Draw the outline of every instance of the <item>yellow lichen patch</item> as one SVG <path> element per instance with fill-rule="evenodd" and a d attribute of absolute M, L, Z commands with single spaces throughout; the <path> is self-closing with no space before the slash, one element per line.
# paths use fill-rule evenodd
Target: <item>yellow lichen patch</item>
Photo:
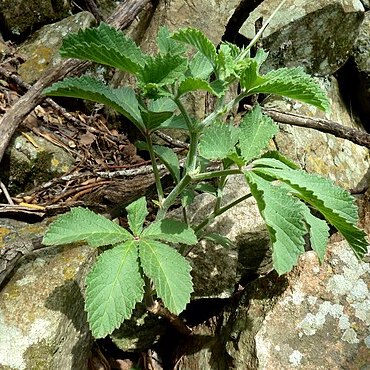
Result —
<path fill-rule="evenodd" d="M 12 231 L 8 228 L 4 227 L 0 227 L 0 248 L 4 247 L 4 237 L 10 233 Z"/>
<path fill-rule="evenodd" d="M 63 276 L 65 280 L 74 280 L 76 273 L 76 269 L 70 266 L 66 266 L 63 270 Z"/>

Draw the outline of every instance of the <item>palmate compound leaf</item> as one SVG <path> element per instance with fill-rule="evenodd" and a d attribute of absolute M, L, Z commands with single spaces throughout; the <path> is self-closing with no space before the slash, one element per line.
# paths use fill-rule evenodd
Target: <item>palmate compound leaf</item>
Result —
<path fill-rule="evenodd" d="M 141 117 L 137 99 L 133 90 L 127 87 L 119 88 L 113 88 L 105 84 L 101 81 L 89 76 L 83 76 L 81 77 L 77 77 L 67 78 L 52 85 L 44 90 L 44 94 L 52 96 L 57 96 L 79 98 L 101 103 L 111 107 L 126 117 L 136 125 L 139 129 L 143 129 L 144 125 Z"/>
<path fill-rule="evenodd" d="M 43 244 L 48 245 L 57 245 L 80 241 L 86 241 L 90 246 L 95 247 L 110 245 L 133 239 L 133 237 L 130 233 L 120 226 L 104 217 L 82 207 L 75 208 L 72 208 L 71 211 L 59 216 L 55 221 L 50 224 L 46 233 L 43 239 Z"/>
<path fill-rule="evenodd" d="M 139 236 L 143 230 L 143 226 L 145 219 L 148 214 L 147 205 L 145 197 L 141 197 L 127 206 L 126 208 L 128 216 L 127 215 L 128 222 L 130 229 L 135 236 Z"/>
<path fill-rule="evenodd" d="M 173 313 L 177 315 L 183 311 L 190 300 L 190 295 L 193 290 L 190 272 L 191 268 L 190 265 L 182 255 L 174 249 L 158 241 L 145 237 L 147 238 L 141 238 L 139 246 L 139 253 L 141 265 L 145 275 L 153 281 L 158 297 L 162 299 L 164 305 Z"/>
<path fill-rule="evenodd" d="M 193 230 L 185 223 L 177 220 L 171 219 L 162 219 L 164 220 L 157 221 L 149 225 L 142 233 L 142 237 L 173 243 L 178 243 L 190 245 L 193 245 L 197 243 L 197 238 Z"/>
<path fill-rule="evenodd" d="M 88 60 L 102 64 L 107 65 L 135 74 L 144 66 L 147 57 L 130 38 L 126 36 L 121 32 L 103 22 L 96 28 L 90 28 L 81 30 L 77 33 L 73 33 L 64 38 L 60 53 L 63 57 L 70 58 L 75 58 L 84 60 Z"/>
<path fill-rule="evenodd" d="M 203 157 L 210 160 L 214 160 L 227 158 L 227 156 L 235 151 L 235 146 L 238 140 L 238 136 L 240 132 L 240 129 L 229 124 L 224 123 L 220 122 L 216 122 L 205 128 L 200 138 L 199 147 L 199 154 Z"/>
<path fill-rule="evenodd" d="M 329 102 L 327 97 L 323 91 L 313 79 L 313 78 L 304 72 L 303 68 L 299 67 L 294 68 L 283 68 L 271 71 L 265 75 L 258 78 L 253 86 L 248 88 L 248 94 L 262 93 L 271 94 L 275 94 L 287 97 L 301 101 L 315 106 L 322 110 L 327 111 L 329 110 Z"/>
<path fill-rule="evenodd" d="M 284 188 L 277 187 L 265 180 L 252 171 L 246 171 L 245 176 L 250 187 L 252 194 L 256 200 L 260 212 L 267 226 L 272 246 L 272 253 L 273 265 L 275 269 L 280 275 L 290 271 L 296 265 L 298 258 L 304 251 L 305 242 L 304 237 L 307 232 L 304 222 L 300 207 L 301 203 L 287 192 Z"/>
<path fill-rule="evenodd" d="M 262 114 L 260 106 L 256 105 L 253 110 L 245 115 L 240 126 L 239 144 L 241 155 L 245 161 L 247 163 L 261 154 L 262 150 L 266 148 L 269 142 L 278 131 L 278 125 L 269 117 Z"/>
<path fill-rule="evenodd" d="M 205 56 L 214 66 L 217 59 L 217 54 L 216 49 L 213 43 L 199 30 L 192 28 L 186 28 L 180 30 L 173 33 L 171 37 L 175 40 L 188 44 L 192 46 Z"/>
<path fill-rule="evenodd" d="M 354 198 L 345 190 L 337 186 L 331 181 L 318 175 L 310 174 L 300 170 L 294 170 L 277 160 L 270 158 L 262 158 L 253 162 L 255 166 L 254 171 L 266 175 L 271 176 L 286 183 L 294 190 L 298 197 L 305 201 L 320 212 L 326 219 L 333 226 L 343 235 L 358 258 L 362 258 L 367 252 L 367 247 L 369 243 L 366 239 L 366 233 L 357 227 L 358 217 L 358 213 Z"/>
<path fill-rule="evenodd" d="M 95 264 L 86 279 L 86 301 L 85 306 L 88 316 L 88 320 L 92 333 L 95 338 L 102 338 L 111 333 L 114 329 L 118 328 L 124 319 L 129 319 L 136 304 L 142 300 L 144 289 L 143 290 L 144 282 L 139 270 L 138 257 L 138 246 L 137 241 L 133 240 L 118 245 L 112 249 L 106 251 L 99 256 Z"/>

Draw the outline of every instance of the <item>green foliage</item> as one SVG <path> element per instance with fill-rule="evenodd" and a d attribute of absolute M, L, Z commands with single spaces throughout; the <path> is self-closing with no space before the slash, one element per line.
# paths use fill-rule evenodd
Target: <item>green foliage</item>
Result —
<path fill-rule="evenodd" d="M 181 221 L 166 219 L 153 223 L 147 228 L 143 229 L 144 222 L 148 213 L 145 198 L 141 197 L 126 208 L 128 215 L 128 221 L 132 234 L 113 222 L 86 209 L 76 208 L 61 216 L 51 224 L 43 239 L 43 243 L 47 245 L 68 243 L 85 239 L 91 246 L 114 245 L 112 249 L 107 250 L 99 256 L 86 281 L 86 310 L 93 335 L 97 338 L 103 337 L 109 334 L 121 324 L 123 320 L 129 319 L 136 304 L 142 300 L 144 292 L 144 280 L 140 270 L 153 281 L 158 297 L 162 299 L 168 309 L 175 314 L 180 313 L 189 301 L 192 288 L 189 263 L 174 249 L 164 243 L 181 243 L 191 245 L 197 243 L 197 239 L 192 229 Z"/>
<path fill-rule="evenodd" d="M 132 73 L 136 73 L 145 65 L 146 57 L 133 41 L 121 32 L 110 26 L 102 22 L 99 27 L 82 30 L 75 34 L 73 33 L 64 38 L 60 52 L 61 56 L 68 58 L 74 58 L 91 61 L 113 67 Z"/>
<path fill-rule="evenodd" d="M 144 140 L 136 145 L 140 148 L 148 151 L 152 162 L 158 199 L 152 202 L 158 205 L 155 221 L 146 225 L 148 212 L 145 198 L 140 198 L 127 207 L 127 219 L 130 231 L 84 208 L 75 208 L 60 217 L 50 225 L 43 242 L 48 245 L 85 241 L 93 247 L 105 246 L 105 251 L 100 254 L 86 281 L 86 310 L 94 337 L 104 337 L 120 325 L 123 320 L 129 319 L 137 302 L 158 299 L 174 314 L 178 315 L 190 300 L 192 286 L 189 263 L 171 244 L 178 244 L 180 252 L 197 243 L 197 237 L 209 240 L 227 248 L 235 247 L 230 239 L 205 229 L 213 219 L 250 196 L 255 198 L 270 235 L 274 268 L 281 274 L 288 272 L 295 266 L 308 240 L 322 262 L 325 256 L 329 232 L 328 222 L 341 232 L 359 259 L 364 255 L 368 244 L 365 233 L 357 227 L 358 217 L 353 197 L 327 179 L 301 171 L 298 166 L 278 152 L 267 151 L 270 141 L 278 131 L 278 126 L 272 119 L 264 115 L 258 104 L 243 117 L 239 125 L 235 125 L 230 118 L 232 110 L 247 96 L 258 93 L 276 94 L 305 102 L 324 110 L 329 108 L 328 99 L 315 81 L 300 68 L 284 68 L 262 75 L 259 69 L 269 54 L 260 49 L 252 59 L 248 54 L 257 37 L 244 50 L 224 41 L 217 48 L 200 30 L 189 28 L 170 33 L 167 28 L 161 28 L 157 36 L 158 50 L 157 55 L 147 55 L 122 33 L 103 23 L 99 27 L 82 31 L 68 36 L 63 43 L 60 55 L 101 63 L 133 74 L 136 80 L 135 88 L 114 88 L 93 77 L 68 78 L 46 89 L 44 94 L 86 99 L 108 105 L 124 116 L 140 130 Z M 152 133 L 162 129 L 181 129 L 189 133 L 189 149 L 186 155 L 184 168 L 180 168 L 179 154 L 165 146 L 152 144 Z M 215 110 L 201 120 L 192 116 L 183 103 L 190 94 L 199 90 L 215 96 Z M 215 197 L 214 211 L 197 225 L 192 225 L 187 214 L 188 208 L 197 193 L 208 193 Z M 228 176 L 242 173 L 251 192 L 225 205 L 223 195 Z M 168 194 L 163 190 L 157 160 L 164 164 L 173 178 L 174 186 Z M 179 199 L 183 208 L 184 221 L 167 219 L 167 212 Z M 238 82 L 241 92 L 231 99 L 229 92 Z M 210 169 L 213 161 L 219 161 L 219 169 Z M 196 51 L 193 56 L 188 49 L 189 45 Z M 205 181 L 210 179 L 217 180 L 211 183 Z"/>

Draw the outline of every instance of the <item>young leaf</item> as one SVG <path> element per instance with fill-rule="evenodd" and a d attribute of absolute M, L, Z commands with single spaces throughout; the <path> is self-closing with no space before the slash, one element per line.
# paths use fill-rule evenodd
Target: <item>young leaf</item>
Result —
<path fill-rule="evenodd" d="M 155 100 L 152 100 L 148 106 L 149 110 L 153 112 L 159 112 L 168 111 L 173 112 L 175 111 L 177 107 L 173 100 L 167 97 L 163 97 Z"/>
<path fill-rule="evenodd" d="M 260 177 L 255 173 L 246 171 L 245 176 L 250 187 L 252 195 L 254 196 L 261 214 L 266 223 L 272 244 L 272 251 L 273 265 L 275 269 L 280 275 L 290 271 L 296 265 L 299 255 L 303 253 L 305 243 L 304 236 L 307 232 L 304 224 L 299 202 L 285 190 L 272 184 Z"/>
<path fill-rule="evenodd" d="M 178 90 L 178 95 L 179 97 L 187 93 L 192 91 L 201 90 L 209 92 L 218 97 L 222 96 L 225 91 L 225 86 L 222 81 L 218 80 L 208 83 L 207 81 L 197 78 L 188 77 L 180 83 Z"/>
<path fill-rule="evenodd" d="M 192 28 L 186 28 L 178 31 L 174 33 L 171 37 L 175 40 L 191 45 L 195 48 L 201 53 L 214 65 L 215 65 L 217 58 L 216 48 L 212 42 L 199 30 Z"/>
<path fill-rule="evenodd" d="M 180 181 L 180 165 L 178 157 L 174 151 L 170 148 L 163 146 L 158 145 L 154 145 L 153 148 L 155 153 L 163 164 L 164 164 L 169 171 L 176 183 Z"/>
<path fill-rule="evenodd" d="M 354 199 L 347 191 L 335 185 L 329 180 L 317 175 L 311 174 L 298 170 L 294 170 L 277 160 L 265 158 L 260 158 L 253 163 L 257 166 L 252 171 L 271 176 L 288 184 L 298 195 L 302 199 L 315 208 L 325 216 L 326 220 L 338 230 L 343 235 L 358 258 L 362 258 L 367 252 L 368 241 L 366 239 L 366 233 L 357 227 L 358 218 L 357 207 L 355 206 Z"/>
<path fill-rule="evenodd" d="M 143 288 L 144 282 L 139 271 L 138 258 L 138 247 L 136 241 L 131 240 L 101 254 L 86 279 L 86 303 L 85 305 L 91 330 L 95 338 L 102 338 L 111 333 L 115 329 L 119 327 L 123 320 L 130 318 L 136 303 L 141 301 L 143 297 Z"/>
<path fill-rule="evenodd" d="M 188 130 L 188 128 L 185 120 L 183 115 L 181 114 L 177 115 L 174 115 L 169 119 L 163 122 L 158 128 L 159 129 L 169 129 L 184 130 Z"/>
<path fill-rule="evenodd" d="M 154 239 L 163 241 L 171 243 L 178 243 L 190 245 L 193 245 L 197 243 L 197 238 L 193 230 L 186 224 L 180 221 L 172 219 L 162 219 L 164 220 L 157 221 L 149 225 L 142 233 L 142 237 Z"/>
<path fill-rule="evenodd" d="M 167 27 L 163 26 L 159 29 L 159 31 L 157 37 L 157 42 L 160 53 L 163 54 L 179 55 L 183 54 L 187 51 L 186 50 L 183 44 L 177 42 L 170 37 L 171 35 Z"/>
<path fill-rule="evenodd" d="M 130 228 L 132 232 L 135 236 L 139 236 L 143 230 L 143 226 L 145 219 L 148 214 L 147 205 L 145 197 L 141 197 L 126 207 L 126 208 L 128 215 L 127 217 Z"/>
<path fill-rule="evenodd" d="M 190 300 L 190 295 L 193 290 L 190 272 L 191 268 L 185 258 L 174 249 L 164 244 L 154 240 L 143 238 L 140 240 L 139 251 L 140 261 L 145 275 L 153 281 L 158 297 L 162 299 L 165 306 L 173 313 L 178 315 L 185 309 L 186 305 Z"/>
<path fill-rule="evenodd" d="M 253 159 L 261 154 L 262 150 L 266 148 L 269 142 L 278 131 L 278 127 L 270 117 L 263 115 L 258 104 L 252 111 L 246 114 L 240 126 L 239 145 L 241 154 L 246 163 Z"/>
<path fill-rule="evenodd" d="M 169 171 L 175 182 L 178 183 L 180 180 L 180 165 L 179 160 L 175 152 L 170 148 L 163 146 L 157 145 L 153 145 L 154 152 L 159 159 L 166 167 Z M 139 141 L 134 143 L 136 147 L 141 150 L 148 150 L 148 146 L 146 142 Z"/>
<path fill-rule="evenodd" d="M 99 27 L 86 29 L 69 35 L 63 39 L 63 43 L 60 52 L 61 56 L 68 58 L 75 58 L 84 60 L 88 60 L 102 64 L 107 65 L 135 74 L 145 65 L 145 61 L 147 57 L 137 46 L 132 39 L 128 38 L 120 31 L 102 22 Z"/>
<path fill-rule="evenodd" d="M 77 207 L 64 214 L 59 216 L 55 221 L 50 224 L 48 229 L 44 236 L 42 243 L 45 245 L 57 245 L 70 243 L 80 241 L 86 241 L 91 247 L 97 247 L 114 244 L 132 239 L 132 235 L 122 227 L 102 216 L 82 207 Z"/>
<path fill-rule="evenodd" d="M 317 254 L 320 261 L 322 263 L 326 252 L 329 235 L 329 229 L 328 225 L 325 220 L 322 220 L 314 216 L 310 211 L 309 207 L 302 203 L 302 210 L 304 218 L 308 226 L 311 245 L 312 248 Z"/>
<path fill-rule="evenodd" d="M 159 128 L 163 122 L 167 121 L 169 119 L 173 116 L 173 112 L 171 111 L 153 112 L 142 108 L 141 111 L 141 116 L 145 126 L 147 130 L 152 130 L 152 131 Z"/>
<path fill-rule="evenodd" d="M 255 84 L 247 90 L 249 94 L 260 93 L 271 94 L 275 94 L 288 97 L 294 99 L 313 105 L 325 111 L 329 110 L 329 103 L 328 99 L 323 91 L 313 79 L 312 77 L 305 73 L 302 67 L 298 67 L 296 68 L 283 68 L 276 70 L 274 70 L 259 78 Z"/>
<path fill-rule="evenodd" d="M 144 127 L 138 106 L 138 102 L 134 92 L 132 89 L 125 87 L 116 89 L 106 85 L 101 81 L 89 76 L 83 76 L 78 78 L 74 77 L 65 79 L 52 85 L 44 90 L 44 94 L 54 96 L 72 97 L 90 100 L 110 106 L 118 112 L 122 114 L 135 124 L 139 129 L 143 129 Z"/>
<path fill-rule="evenodd" d="M 143 84 L 155 84 L 159 86 L 162 86 L 167 84 L 171 84 L 183 78 L 187 67 L 187 61 L 183 56 L 167 54 L 165 55 L 160 54 L 147 60 L 147 63 L 143 69 L 140 74 L 140 78 Z"/>
<path fill-rule="evenodd" d="M 206 128 L 203 133 L 200 139 L 199 148 L 199 152 L 201 156 L 207 159 L 213 160 L 226 158 L 230 154 L 235 150 L 235 145 L 238 139 L 238 135 L 241 131 L 236 127 L 232 126 L 232 125 L 220 122 L 216 122 Z"/>
<path fill-rule="evenodd" d="M 213 68 L 212 64 L 202 53 L 198 52 L 193 56 L 189 64 L 189 69 L 190 73 L 193 78 L 197 78 L 205 80 L 209 80 L 208 79 L 213 70 Z"/>

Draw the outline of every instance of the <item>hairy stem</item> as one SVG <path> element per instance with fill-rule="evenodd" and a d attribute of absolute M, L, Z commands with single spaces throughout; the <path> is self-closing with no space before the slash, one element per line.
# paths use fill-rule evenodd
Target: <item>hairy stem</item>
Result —
<path fill-rule="evenodd" d="M 164 218 L 169 208 L 173 205 L 177 198 L 186 187 L 192 180 L 192 179 L 187 173 L 174 188 L 170 193 L 163 201 L 162 205 L 158 211 L 156 218 L 156 220 L 160 220 Z"/>
<path fill-rule="evenodd" d="M 160 208 L 163 202 L 164 195 L 160 176 L 153 147 L 153 145 L 150 132 L 149 134 L 148 132 L 145 136 L 148 147 L 148 150 L 150 155 L 150 159 L 152 164 L 153 172 L 155 179 L 156 186 L 158 197 Z"/>

